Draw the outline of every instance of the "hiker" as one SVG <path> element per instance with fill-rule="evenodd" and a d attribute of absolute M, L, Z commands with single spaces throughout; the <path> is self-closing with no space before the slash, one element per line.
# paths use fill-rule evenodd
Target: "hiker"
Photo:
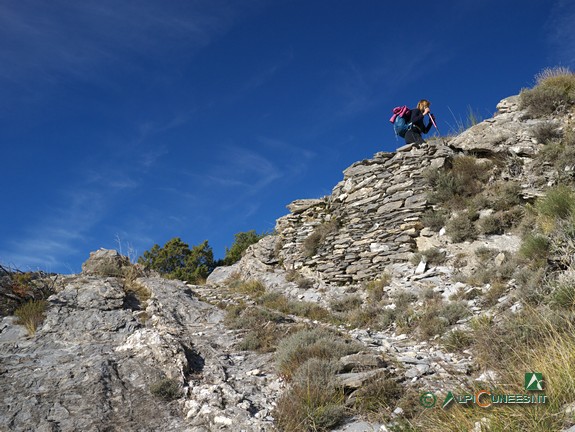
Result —
<path fill-rule="evenodd" d="M 430 102 L 424 99 L 419 101 L 417 108 L 411 109 L 411 118 L 410 120 L 411 126 L 405 134 L 405 141 L 407 145 L 413 143 L 418 144 L 422 144 L 426 141 L 422 138 L 422 134 L 427 134 L 433 125 L 434 119 L 433 114 L 430 113 Z M 429 114 L 430 119 L 426 127 L 424 123 L 424 117 Z"/>

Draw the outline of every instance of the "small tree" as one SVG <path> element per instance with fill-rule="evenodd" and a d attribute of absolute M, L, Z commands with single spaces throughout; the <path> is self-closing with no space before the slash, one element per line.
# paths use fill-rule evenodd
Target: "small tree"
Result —
<path fill-rule="evenodd" d="M 226 254 L 224 258 L 224 264 L 229 265 L 233 264 L 241 259 L 242 255 L 249 246 L 256 243 L 266 235 L 264 234 L 257 234 L 255 230 L 251 230 L 246 232 L 242 232 L 235 234 L 235 240 L 230 249 L 226 248 Z"/>
<path fill-rule="evenodd" d="M 213 252 L 207 240 L 191 249 L 180 238 L 176 237 L 168 241 L 162 248 L 156 244 L 148 251 L 145 251 L 142 256 L 138 259 L 138 263 L 142 264 L 152 269 L 169 278 L 184 280 L 193 283 L 198 283 L 204 280 L 215 267 Z"/>

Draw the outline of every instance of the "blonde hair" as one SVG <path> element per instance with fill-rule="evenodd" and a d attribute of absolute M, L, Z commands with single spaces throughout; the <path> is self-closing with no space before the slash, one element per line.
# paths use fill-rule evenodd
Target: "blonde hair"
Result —
<path fill-rule="evenodd" d="M 424 111 L 425 108 L 429 108 L 430 104 L 431 103 L 427 100 L 423 99 L 422 100 L 421 99 L 417 105 L 417 109 L 421 110 L 419 111 Z"/>

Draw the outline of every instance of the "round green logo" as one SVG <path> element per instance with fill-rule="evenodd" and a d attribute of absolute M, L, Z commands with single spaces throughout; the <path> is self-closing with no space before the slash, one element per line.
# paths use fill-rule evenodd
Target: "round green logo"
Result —
<path fill-rule="evenodd" d="M 436 398 L 435 394 L 430 392 L 422 393 L 419 399 L 421 405 L 426 408 L 431 408 L 435 406 L 436 402 Z"/>

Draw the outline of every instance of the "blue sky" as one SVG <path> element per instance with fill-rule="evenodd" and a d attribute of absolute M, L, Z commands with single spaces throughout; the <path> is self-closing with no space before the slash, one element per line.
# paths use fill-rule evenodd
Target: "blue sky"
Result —
<path fill-rule="evenodd" d="M 382 0 L 309 0 L 305 1 L 223 0 L 41 0 L 0 0 L 0 121 L 2 208 L 0 215 L 0 263 L 25 270 L 34 269 L 65 273 L 79 272 L 90 251 L 100 248 L 131 248 L 139 253 L 177 236 L 192 246 L 208 239 L 217 257 L 222 257 L 238 231 L 272 231 L 277 218 L 287 213 L 285 206 L 295 199 L 328 196 L 346 167 L 377 152 L 399 147 L 388 120 L 395 105 L 415 105 L 420 98 L 430 99 L 442 134 L 448 133 L 466 119 L 469 106 L 483 117 L 491 117 L 499 100 L 534 84 L 534 74 L 549 66 L 575 67 L 575 5 L 569 0 L 484 0 L 387 2 Z"/>

